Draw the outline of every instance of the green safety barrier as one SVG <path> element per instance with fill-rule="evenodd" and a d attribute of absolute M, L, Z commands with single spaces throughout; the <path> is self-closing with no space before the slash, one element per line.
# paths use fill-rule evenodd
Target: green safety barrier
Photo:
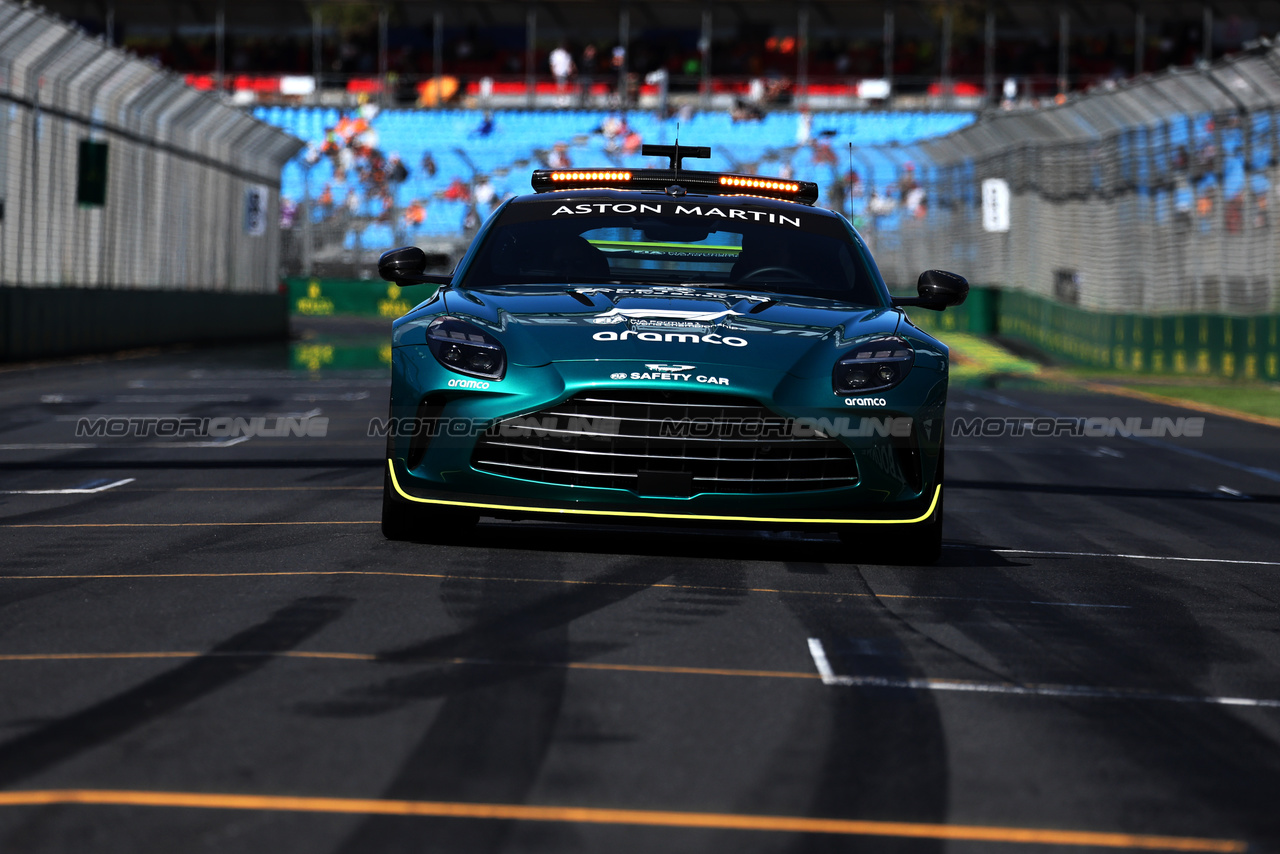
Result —
<path fill-rule="evenodd" d="M 365 370 L 389 368 L 392 357 L 392 349 L 389 339 L 382 343 L 373 343 L 342 341 L 312 341 L 296 342 L 291 345 L 291 363 L 294 368 L 311 371 L 332 370 Z"/>
<path fill-rule="evenodd" d="M 995 335 L 998 328 L 997 312 L 1000 292 L 989 288 L 971 288 L 968 296 L 962 305 L 939 312 L 927 309 L 913 308 L 908 310 L 908 315 L 916 326 L 930 333 L 963 332 L 979 335 Z"/>
<path fill-rule="evenodd" d="M 1158 316 L 1100 313 L 1062 304 L 1035 294 L 974 287 L 964 305 L 939 313 L 918 309 L 909 310 L 912 320 L 924 330 L 944 336 L 949 331 L 994 334 L 1029 345 L 1049 355 L 1073 363 L 1137 373 L 1211 376 L 1242 379 L 1280 380 L 1280 315 L 1235 316 L 1200 314 Z"/>
<path fill-rule="evenodd" d="M 1160 316 L 1098 313 L 1056 303 L 1044 297 L 1015 292 L 1001 292 L 999 302 L 999 334 L 1023 341 L 1044 351 L 1081 364 L 1140 373 L 1197 375 L 1244 379 L 1280 380 L 1280 314 L 1245 317 L 1199 314 Z"/>
<path fill-rule="evenodd" d="M 323 317 L 339 315 L 393 318 L 400 317 L 434 293 L 436 286 L 428 285 L 416 286 L 406 292 L 394 284 L 377 280 L 353 280 L 306 277 L 290 277 L 285 280 L 288 288 L 290 312 L 294 315 Z"/>
<path fill-rule="evenodd" d="M 1197 375 L 1247 379 L 1280 380 L 1280 314 L 1240 317 L 1201 314 L 1158 316 L 1100 313 L 1062 304 L 1042 296 L 987 287 L 973 287 L 963 305 L 938 312 L 915 308 L 908 311 L 914 323 L 930 333 L 964 332 L 979 335 L 998 335 L 1025 343 L 1049 355 L 1078 364 L 1140 373 Z M 291 313 L 306 316 L 342 315 L 397 318 L 433 293 L 432 286 L 419 286 L 406 293 L 394 284 L 375 281 L 295 277 L 287 279 Z M 346 349 L 303 344 L 295 346 L 295 363 L 300 367 L 374 367 L 390 363 L 373 347 L 362 348 L 360 357 Z"/>

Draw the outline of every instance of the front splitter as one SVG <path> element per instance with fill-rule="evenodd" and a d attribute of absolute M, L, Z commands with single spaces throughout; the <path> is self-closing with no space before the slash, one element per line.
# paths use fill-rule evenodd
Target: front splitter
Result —
<path fill-rule="evenodd" d="M 889 518 L 846 518 L 788 517 L 673 513 L 638 510 L 612 510 L 556 507 L 421 497 L 410 494 L 399 483 L 393 459 L 387 459 L 391 486 L 400 497 L 414 503 L 465 508 L 503 513 L 532 514 L 550 516 L 562 515 L 622 519 L 649 519 L 694 522 L 717 522 L 754 523 L 769 525 L 907 525 L 924 523 L 932 517 L 941 498 L 941 484 L 936 485 L 930 504 L 923 514 L 912 518 L 897 519 Z"/>

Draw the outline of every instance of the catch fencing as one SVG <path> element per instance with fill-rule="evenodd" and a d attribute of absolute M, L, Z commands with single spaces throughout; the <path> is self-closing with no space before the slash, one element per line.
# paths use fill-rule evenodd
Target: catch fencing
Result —
<path fill-rule="evenodd" d="M 863 226 L 888 282 L 908 292 L 921 270 L 940 266 L 964 274 L 973 282 L 1095 312 L 1149 315 L 1186 314 L 1258 315 L 1280 310 L 1276 216 L 1280 153 L 1280 50 L 1261 48 L 1212 66 L 1173 70 L 1097 89 L 1062 104 L 1032 110 L 998 111 L 951 135 L 914 145 L 860 150 L 856 155 L 870 177 Z M 910 183 L 924 190 L 906 211 Z M 1001 210 L 1005 188 L 1009 205 Z"/>
<path fill-rule="evenodd" d="M 78 288 L 275 294 L 279 286 L 279 185 L 282 165 L 302 146 L 297 140 L 185 85 L 181 78 L 114 48 L 40 9 L 0 0 L 0 286 L 40 289 Z"/>

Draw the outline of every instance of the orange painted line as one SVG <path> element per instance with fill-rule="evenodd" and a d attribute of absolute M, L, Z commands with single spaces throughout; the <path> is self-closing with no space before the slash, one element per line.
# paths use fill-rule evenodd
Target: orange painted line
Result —
<path fill-rule="evenodd" d="M 147 651 L 135 652 L 0 654 L 0 662 L 48 661 L 108 660 L 188 659 L 204 657 L 259 657 L 371 661 L 379 661 L 379 656 L 372 654 L 336 652 L 295 651 L 276 652 L 252 652 Z"/>
<path fill-rule="evenodd" d="M 167 489 L 160 487 L 143 487 L 128 491 L 182 492 L 239 492 L 270 491 L 340 491 L 383 490 L 382 486 L 277 486 L 275 487 L 188 487 Z"/>
<path fill-rule="evenodd" d="M 664 583 L 649 583 L 593 580 L 503 577 L 377 570 L 320 570 L 314 571 L 274 571 L 195 573 L 127 573 L 35 575 L 0 575 L 0 582 L 16 580 L 114 580 L 198 578 L 312 577 L 345 575 L 523 583 L 624 587 L 638 589 L 672 589 L 676 590 L 823 596 L 888 600 L 967 601 L 992 601 L 1007 604 L 1027 604 L 1016 600 L 984 600 L 965 597 L 938 595 L 871 593 L 774 588 L 738 587 Z M 1101 604 L 1087 606 L 1105 608 L 1130 607 Z M 1039 602 L 1031 604 L 1060 604 Z"/>
<path fill-rule="evenodd" d="M 241 810 L 459 818 L 758 831 L 1083 846 L 1123 849 L 1211 852 L 1241 852 L 1247 850 L 1246 843 L 1236 840 L 1050 829 L 813 818 L 785 816 L 507 804 L 179 792 L 75 789 L 0 792 L 0 806 L 35 806 L 65 804 Z"/>
<path fill-rule="evenodd" d="M 202 654 L 194 651 L 172 651 L 168 652 L 135 652 L 113 653 L 52 653 L 12 654 L 0 655 L 0 662 L 49 661 L 104 660 L 161 659 L 186 659 L 198 657 Z"/>
<path fill-rule="evenodd" d="M 0 525 L 0 528 L 145 528 L 168 527 L 213 527 L 236 526 L 309 526 L 332 525 L 379 525 L 381 521 L 371 520 L 369 521 L 300 521 L 208 522 L 146 523 L 80 523 L 66 524 L 44 523 L 28 523 L 5 525 Z"/>
<path fill-rule="evenodd" d="M 312 651 L 255 652 L 142 651 L 136 652 L 2 654 L 0 663 L 55 661 L 148 660 L 155 659 L 190 659 L 203 657 L 282 658 L 413 664 L 432 664 L 467 666 L 492 666 L 550 668 L 591 671 L 645 673 L 814 680 L 821 679 L 820 673 L 804 672 L 676 666 L 619 664 L 596 662 L 570 662 L 473 659 L 463 657 L 407 660 L 403 662 L 389 661 L 378 654 Z"/>
<path fill-rule="evenodd" d="M 802 672 L 714 668 L 650 665 L 632 665 L 586 662 L 569 662 L 563 666 L 575 670 L 677 674 L 800 679 L 808 680 L 822 679 L 819 673 Z M 483 663 L 504 664 L 508 662 L 495 661 Z M 534 666 L 547 666 L 537 662 L 529 662 Z M 461 660 L 456 663 L 481 663 Z"/>
<path fill-rule="evenodd" d="M 586 579 L 555 579 L 481 576 L 453 574 L 375 570 L 330 570 L 326 571 L 269 571 L 247 572 L 182 573 L 59 574 L 55 575 L 0 575 L 0 581 L 13 580 L 70 580 L 210 578 L 301 577 L 349 575 L 522 583 L 536 583 L 564 585 L 611 586 L 616 587 L 765 593 L 887 599 L 952 599 L 956 597 L 903 594 L 889 594 L 768 588 L 746 588 L 706 585 L 686 585 L 667 583 L 653 583 L 602 581 Z"/>

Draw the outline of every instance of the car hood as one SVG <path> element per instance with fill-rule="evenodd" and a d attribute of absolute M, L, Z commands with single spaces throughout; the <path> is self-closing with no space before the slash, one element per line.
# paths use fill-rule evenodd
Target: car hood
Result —
<path fill-rule="evenodd" d="M 426 327 L 440 314 L 467 319 L 488 330 L 505 345 L 510 363 L 528 366 L 579 360 L 617 360 L 736 365 L 809 376 L 830 374 L 833 355 L 862 340 L 895 332 L 903 316 L 895 309 L 855 306 L 821 298 L 795 297 L 754 291 L 702 290 L 695 287 L 581 286 L 570 289 L 529 288 L 475 291 L 452 288 L 395 323 L 395 345 L 425 344 Z"/>

